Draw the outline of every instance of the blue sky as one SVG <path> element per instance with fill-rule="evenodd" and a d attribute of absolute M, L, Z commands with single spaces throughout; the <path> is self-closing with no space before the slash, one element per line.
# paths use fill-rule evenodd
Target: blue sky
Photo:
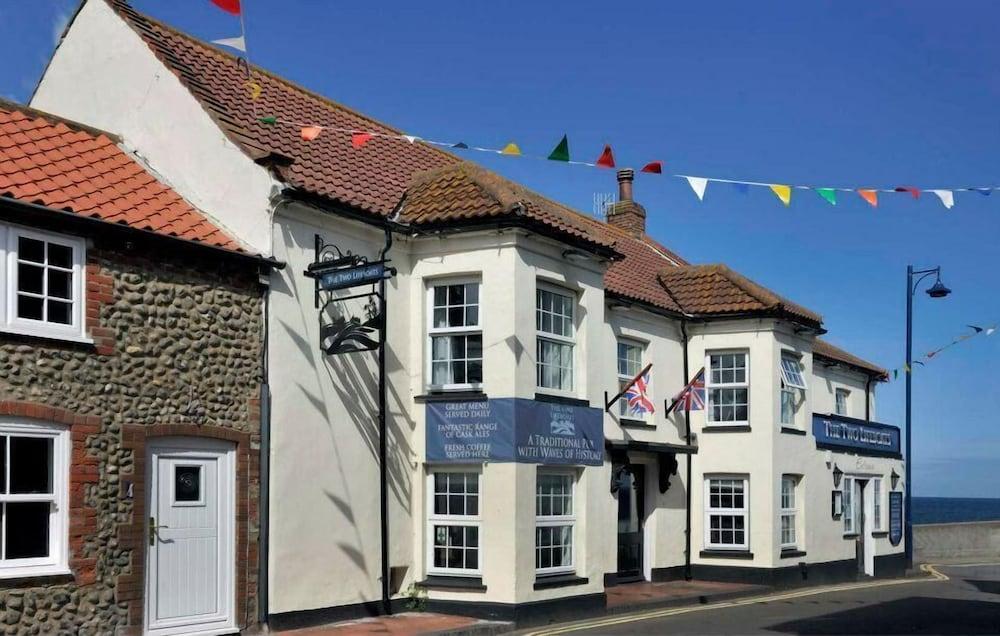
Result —
<path fill-rule="evenodd" d="M 468 1 L 348 3 L 305 0 L 244 0 L 252 60 L 323 94 L 422 137 L 499 147 L 513 139 L 526 154 L 545 155 L 566 132 L 574 158 L 594 160 L 605 143 L 612 144 L 619 165 L 638 167 L 652 159 L 663 160 L 668 172 L 770 182 L 858 187 L 1000 185 L 1000 99 L 1000 41 L 995 34 L 1000 4 L 985 2 L 776 2 L 630 3 L 624 8 L 598 1 L 473 3 Z M 814 193 L 797 191 L 787 209 L 765 188 L 743 193 L 712 183 L 702 203 L 681 180 L 639 175 L 635 196 L 648 208 L 650 233 L 694 263 L 721 262 L 824 315 L 831 341 L 886 367 L 899 367 L 903 358 L 905 267 L 941 265 L 953 296 L 936 302 L 921 293 L 916 301 L 915 352 L 926 352 L 962 333 L 965 325 L 1000 321 L 997 269 L 1000 195 L 957 194 L 954 210 L 946 211 L 934 197 L 883 196 L 877 210 L 848 193 L 832 208 Z M 1000 456 L 997 336 L 971 340 L 937 357 L 914 375 L 915 494 L 929 496 L 995 496 L 995 466 Z M 0 95 L 25 101 L 76 2 L 45 0 L 0 4 Z M 467 156 L 583 211 L 591 210 L 594 193 L 614 191 L 614 172 L 474 153 Z M 136 7 L 206 40 L 238 35 L 238 23 L 205 0 L 133 0 Z M 903 382 L 879 387 L 878 419 L 898 425 L 903 422 Z"/>

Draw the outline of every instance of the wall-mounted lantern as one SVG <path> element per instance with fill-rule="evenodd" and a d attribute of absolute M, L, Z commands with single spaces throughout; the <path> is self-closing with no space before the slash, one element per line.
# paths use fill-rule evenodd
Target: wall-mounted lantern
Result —
<path fill-rule="evenodd" d="M 838 465 L 834 464 L 833 473 L 833 477 L 835 489 L 840 487 L 841 479 L 843 475 L 843 471 L 839 467 Z"/>
<path fill-rule="evenodd" d="M 892 490 L 896 490 L 900 477 L 896 472 L 894 468 L 891 473 L 891 484 Z"/>

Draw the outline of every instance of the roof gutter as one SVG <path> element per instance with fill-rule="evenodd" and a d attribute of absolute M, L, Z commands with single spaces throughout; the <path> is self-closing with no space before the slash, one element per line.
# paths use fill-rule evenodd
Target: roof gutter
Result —
<path fill-rule="evenodd" d="M 89 229 L 98 228 L 125 235 L 141 236 L 156 241 L 169 241 L 179 243 L 196 250 L 205 250 L 224 258 L 229 258 L 251 263 L 271 269 L 283 269 L 286 264 L 271 257 L 235 251 L 201 242 L 163 234 L 150 230 L 112 222 L 105 220 L 0 195 L 0 209 L 13 211 L 16 215 L 31 218 L 55 217 L 69 224 Z"/>

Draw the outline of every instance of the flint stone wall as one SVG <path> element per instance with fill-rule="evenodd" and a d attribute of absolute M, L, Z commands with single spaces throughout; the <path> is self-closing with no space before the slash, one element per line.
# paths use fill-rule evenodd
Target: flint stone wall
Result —
<path fill-rule="evenodd" d="M 172 251 L 169 243 L 155 251 L 97 244 L 87 249 L 87 326 L 95 345 L 77 345 L 0 334 L 0 414 L 50 413 L 43 405 L 85 424 L 71 427 L 74 447 L 70 484 L 81 489 L 82 502 L 71 502 L 70 540 L 72 576 L 54 579 L 0 580 L 0 634 L 49 633 L 100 634 L 137 631 L 142 615 L 141 581 L 132 583 L 140 592 L 123 593 L 117 581 L 142 571 L 141 541 L 122 541 L 120 530 L 132 524 L 135 501 L 127 495 L 128 483 L 135 483 L 134 497 L 143 498 L 141 467 L 145 464 L 122 438 L 125 428 L 179 425 L 237 433 L 249 440 L 254 453 L 259 449 L 259 395 L 262 322 L 261 297 L 255 269 L 243 262 Z M 255 621 L 256 557 L 252 563 L 241 563 L 237 624 L 245 627 Z M 256 550 L 258 531 L 256 503 L 260 488 L 253 460 L 249 483 L 252 504 L 239 521 L 242 536 Z"/>

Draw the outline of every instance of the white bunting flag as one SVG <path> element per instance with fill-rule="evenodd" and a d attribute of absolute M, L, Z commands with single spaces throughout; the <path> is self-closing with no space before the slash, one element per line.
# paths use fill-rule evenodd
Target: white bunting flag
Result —
<path fill-rule="evenodd" d="M 951 209 L 954 205 L 954 198 L 953 191 L 949 190 L 929 190 L 933 193 L 940 199 L 942 203 L 947 209 Z"/>
<path fill-rule="evenodd" d="M 685 177 L 693 191 L 694 191 L 700 201 L 703 200 L 708 180 L 707 178 L 687 176 Z"/>
<path fill-rule="evenodd" d="M 232 48 L 240 51 L 246 54 L 246 46 L 245 39 L 242 35 L 238 37 L 221 39 L 210 41 L 213 43 Z"/>
<path fill-rule="evenodd" d="M 991 327 L 986 330 L 986 335 L 989 336 L 993 334 L 996 330 L 996 328 L 992 327 Z"/>
<path fill-rule="evenodd" d="M 419 137 L 410 135 L 403 135 L 403 139 L 404 137 L 410 144 L 415 143 L 415 141 L 419 139 Z"/>

